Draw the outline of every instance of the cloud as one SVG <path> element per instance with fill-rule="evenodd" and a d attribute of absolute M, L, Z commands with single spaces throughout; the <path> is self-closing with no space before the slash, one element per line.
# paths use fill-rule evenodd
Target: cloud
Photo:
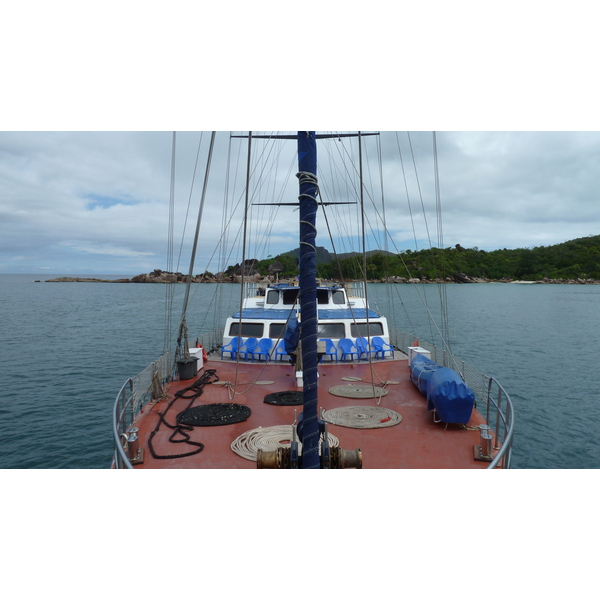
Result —
<path fill-rule="evenodd" d="M 166 266 L 168 235 L 172 133 L 163 132 L 8 132 L 0 137 L 0 268 L 9 272 L 34 272 L 48 266 L 55 272 L 136 273 Z M 441 132 L 436 135 L 445 244 L 488 249 L 547 245 L 599 233 L 597 164 L 600 153 L 600 134 L 593 132 Z M 366 199 L 369 248 L 384 246 L 382 227 L 371 203 L 375 203 L 379 214 L 385 211 L 387 225 L 399 250 L 406 249 L 414 231 L 417 240 L 431 239 L 437 245 L 434 172 L 432 165 L 433 135 L 425 132 L 401 133 L 383 132 L 378 141 L 365 142 Z M 205 204 L 196 268 L 215 271 L 241 259 L 241 229 L 238 222 L 244 209 L 245 141 L 230 146 L 227 134 L 218 133 Z M 174 265 L 186 271 L 203 180 L 208 134 L 186 132 L 176 135 Z M 253 189 L 252 202 L 295 202 L 298 194 L 293 142 L 283 142 L 271 151 L 258 139 L 253 147 L 256 164 L 253 181 L 263 181 Z M 298 211 L 293 207 L 252 206 L 249 228 L 253 240 L 247 248 L 247 256 L 262 258 L 298 247 Z M 356 151 L 337 141 L 319 145 L 320 179 L 325 201 L 347 201 L 358 196 Z M 328 225 L 319 209 L 319 244 L 331 249 L 327 229 L 331 228 L 336 246 L 342 252 L 352 249 L 347 235 L 351 222 L 356 224 L 356 206 L 327 207 Z M 210 260 L 223 229 L 222 206 L 226 201 L 235 215 L 228 236 L 238 247 L 233 253 Z M 344 153 L 353 154 L 355 166 L 328 172 L 331 161 Z M 385 209 L 378 188 L 377 143 L 382 146 Z M 280 163 L 283 177 L 269 171 L 272 161 Z M 226 182 L 227 154 L 231 152 L 230 183 Z M 418 217 L 426 212 L 429 232 Z M 181 242 L 186 214 L 186 239 Z M 361 240 L 355 235 L 353 249 Z"/>
<path fill-rule="evenodd" d="M 61 242 L 58 245 L 63 247 L 72 252 L 90 254 L 104 256 L 127 257 L 153 256 L 156 254 L 152 252 L 145 252 L 137 251 L 126 248 L 115 247 L 109 244 L 103 244 L 67 242 Z"/>

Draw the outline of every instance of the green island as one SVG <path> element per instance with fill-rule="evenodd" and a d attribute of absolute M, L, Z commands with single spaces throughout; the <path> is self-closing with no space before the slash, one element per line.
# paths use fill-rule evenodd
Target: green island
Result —
<path fill-rule="evenodd" d="M 527 248 L 487 251 L 476 248 L 464 248 L 458 243 L 454 247 L 425 249 L 417 251 L 406 250 L 397 254 L 379 251 L 368 252 L 365 260 L 357 253 L 339 255 L 337 259 L 324 248 L 317 248 L 317 277 L 330 280 L 343 280 L 361 279 L 366 264 L 367 279 L 371 281 L 404 280 L 469 282 L 474 281 L 498 281 L 571 282 L 580 283 L 600 280 L 600 235 L 581 238 L 554 245 Z M 272 265 L 279 263 L 277 270 L 279 276 L 287 279 L 298 275 L 297 260 L 297 249 L 270 259 L 259 261 L 248 261 L 259 275 L 270 275 L 274 270 Z M 240 265 L 227 268 L 226 275 L 241 272 Z"/>
<path fill-rule="evenodd" d="M 357 253 L 340 254 L 336 257 L 323 247 L 317 248 L 317 278 L 333 281 L 362 279 L 365 267 L 368 281 L 375 282 L 391 281 L 396 283 L 415 282 L 455 282 L 462 283 L 485 282 L 513 282 L 517 281 L 547 283 L 600 284 L 600 235 L 575 239 L 560 244 L 530 248 L 506 249 L 487 251 L 476 248 L 465 248 L 458 244 L 453 247 L 424 249 L 417 251 L 406 250 L 397 254 L 383 251 L 368 251 L 366 258 Z M 244 268 L 239 264 L 229 266 L 224 272 L 214 274 L 207 271 L 194 277 L 193 282 L 202 283 L 223 281 L 238 282 L 243 274 L 244 278 L 289 280 L 298 276 L 298 248 L 265 260 L 249 259 L 245 261 Z M 128 283 L 164 283 L 185 282 L 186 276 L 181 273 L 172 273 L 157 269 L 151 273 L 138 275 L 130 279 L 109 280 L 69 277 L 62 277 L 46 281 L 78 281 Z"/>

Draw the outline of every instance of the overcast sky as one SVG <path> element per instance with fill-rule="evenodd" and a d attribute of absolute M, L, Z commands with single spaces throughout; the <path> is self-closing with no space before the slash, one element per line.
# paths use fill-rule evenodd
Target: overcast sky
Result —
<path fill-rule="evenodd" d="M 0 134 L 0 273 L 78 273 L 135 274 L 166 266 L 167 230 L 172 136 L 170 132 L 7 132 Z M 444 246 L 457 244 L 488 250 L 556 244 L 577 237 L 600 234 L 599 192 L 600 188 L 600 133 L 542 132 L 441 132 L 437 134 L 440 185 L 444 223 Z M 189 179 L 200 133 L 178 134 L 178 181 L 175 200 L 185 208 L 189 194 Z M 282 225 L 273 228 L 278 242 L 268 247 L 271 255 L 297 247 L 296 224 L 290 222 L 290 213 L 277 213 Z M 194 271 L 204 271 L 208 247 L 211 252 L 219 224 L 210 209 L 218 196 L 208 198 L 202 237 L 205 242 Z M 223 180 L 227 133 L 218 134 L 210 180 L 216 185 Z M 408 221 L 397 214 L 399 222 L 390 226 L 398 249 L 415 248 Z M 410 135 L 417 152 L 430 146 L 431 134 L 418 133 Z M 387 180 L 399 173 L 398 164 L 384 165 Z M 396 144 L 394 136 L 381 134 L 384 149 Z M 201 187 L 202 174 L 196 182 L 196 198 Z M 399 192 L 404 185 L 399 179 L 395 185 Z M 325 239 L 318 242 L 331 249 Z M 181 265 L 187 270 L 187 257 Z M 191 208 L 194 219 L 198 208 Z"/>
<path fill-rule="evenodd" d="M 50 6 L 35 2 L 36 20 L 30 20 L 30 2 L 8 6 L 0 46 L 5 56 L 0 116 L 0 273 L 133 274 L 165 267 L 172 130 L 316 128 L 378 130 L 441 130 L 437 137 L 441 198 L 444 217 L 444 244 L 485 249 L 533 247 L 600 233 L 597 191 L 600 187 L 600 125 L 596 77 L 596 19 L 585 3 L 574 0 L 566 13 L 560 5 L 508 0 L 500 8 L 470 1 L 414 3 L 391 12 L 389 3 L 375 2 L 360 12 L 340 10 L 345 4 L 308 1 L 303 6 L 318 19 L 310 29 L 296 22 L 296 7 L 268 1 L 250 5 L 237 2 L 206 6 L 192 18 L 186 2 L 173 1 L 168 12 L 137 2 L 106 1 L 99 10 L 73 11 L 74 3 L 60 0 Z M 415 245 L 400 197 L 404 182 L 397 180 L 398 164 L 385 163 L 386 185 L 394 183 L 388 218 L 394 243 L 400 251 Z M 185 207 L 198 135 L 179 135 L 176 201 Z M 292 215 L 279 212 L 270 255 L 297 247 Z M 222 183 L 226 140 L 223 134 L 217 143 L 210 181 Z M 201 252 L 215 239 L 214 193 L 208 201 Z M 418 158 L 430 152 L 430 137 L 415 133 L 413 139 Z M 423 179 L 425 201 L 431 201 L 431 177 Z M 204 256 L 198 256 L 196 272 L 205 270 Z M 385 151 L 395 145 L 393 137 L 381 142 Z"/>

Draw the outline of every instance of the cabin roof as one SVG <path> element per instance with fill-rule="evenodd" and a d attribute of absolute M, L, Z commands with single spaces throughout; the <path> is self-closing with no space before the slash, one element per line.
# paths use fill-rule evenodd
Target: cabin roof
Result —
<path fill-rule="evenodd" d="M 367 311 L 363 308 L 356 308 L 352 309 L 346 308 L 318 308 L 318 317 L 320 320 L 359 319 L 367 319 Z M 290 309 L 276 309 L 254 308 L 244 308 L 242 318 L 249 319 L 272 320 L 287 320 L 290 313 Z M 368 318 L 373 319 L 381 318 L 381 314 L 369 309 Z M 240 312 L 238 311 L 231 316 L 236 319 L 240 319 Z"/>
<path fill-rule="evenodd" d="M 279 283 L 275 284 L 269 284 L 268 288 L 271 289 L 300 289 L 298 285 L 292 285 L 288 283 Z M 343 286 L 339 284 L 332 284 L 328 285 L 318 285 L 316 289 L 323 289 L 330 290 L 343 289 Z"/>

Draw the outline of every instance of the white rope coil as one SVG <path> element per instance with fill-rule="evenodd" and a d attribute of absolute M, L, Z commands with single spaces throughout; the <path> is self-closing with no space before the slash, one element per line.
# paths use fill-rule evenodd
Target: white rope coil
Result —
<path fill-rule="evenodd" d="M 261 427 L 245 432 L 233 441 L 230 448 L 238 455 L 247 460 L 256 461 L 257 453 L 259 449 L 270 451 L 275 450 L 280 447 L 290 447 L 292 438 L 292 425 L 280 425 L 282 426 Z M 328 438 L 330 447 L 336 447 L 340 444 L 338 438 L 330 433 L 328 433 Z M 299 443 L 299 453 L 301 450 L 303 444 Z"/>
<path fill-rule="evenodd" d="M 332 424 L 350 428 L 378 428 L 394 426 L 402 421 L 402 416 L 395 411 L 383 407 L 373 406 L 350 406 L 336 408 L 326 411 L 322 415 L 322 419 L 327 422 Z"/>
<path fill-rule="evenodd" d="M 354 384 L 348 384 L 335 386 L 329 389 L 329 393 L 333 395 L 349 398 L 360 399 L 374 398 L 379 398 L 388 394 L 388 390 L 368 384 L 361 384 L 358 383 Z"/>

